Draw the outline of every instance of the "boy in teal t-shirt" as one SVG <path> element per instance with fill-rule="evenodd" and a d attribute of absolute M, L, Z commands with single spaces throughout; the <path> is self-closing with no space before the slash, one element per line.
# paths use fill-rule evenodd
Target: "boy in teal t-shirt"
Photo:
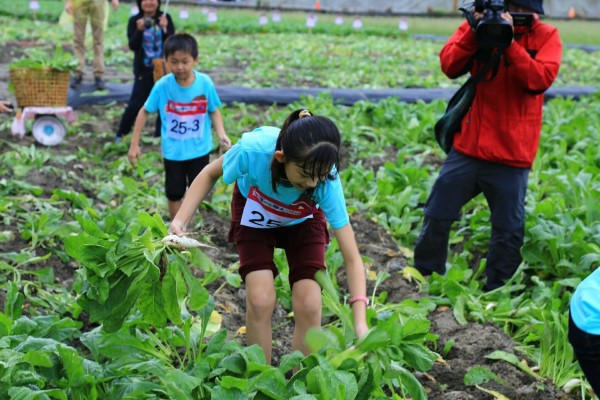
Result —
<path fill-rule="evenodd" d="M 175 217 L 187 189 L 198 173 L 209 163 L 209 154 L 213 147 L 212 134 L 212 126 L 214 125 L 222 150 L 226 150 L 232 145 L 224 129 L 222 117 L 218 108 L 221 104 L 212 80 L 207 75 L 193 70 L 198 61 L 198 46 L 196 40 L 189 34 L 175 34 L 167 39 L 164 45 L 164 54 L 172 72 L 156 82 L 144 106 L 140 110 L 136 119 L 128 156 L 133 165 L 141 155 L 139 140 L 141 131 L 145 124 L 148 113 L 159 112 L 162 124 L 161 135 L 161 147 L 165 170 L 165 187 L 170 217 Z"/>

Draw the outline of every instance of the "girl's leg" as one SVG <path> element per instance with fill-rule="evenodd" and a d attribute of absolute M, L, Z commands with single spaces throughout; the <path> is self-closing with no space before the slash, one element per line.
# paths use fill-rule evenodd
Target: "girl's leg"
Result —
<path fill-rule="evenodd" d="M 310 352 L 306 345 L 305 338 L 307 332 L 310 328 L 321 327 L 321 322 L 322 306 L 321 289 L 320 285 L 315 281 L 311 279 L 303 279 L 296 282 L 292 288 L 292 304 L 295 320 L 295 326 L 292 344 L 292 350 L 300 350 L 304 355 L 308 355 Z"/>
<path fill-rule="evenodd" d="M 139 111 L 147 99 L 152 89 L 154 83 L 152 73 L 151 71 L 143 71 L 139 76 L 135 76 L 132 91 L 127 105 L 121 118 L 117 132 L 117 136 L 122 137 L 129 134 L 135 122 L 135 120 Z M 158 115 L 156 120 L 160 121 L 160 115 Z M 159 137 L 160 135 L 160 129 L 159 131 Z"/>
<path fill-rule="evenodd" d="M 583 372 L 594 391 L 596 395 L 600 395 L 600 335 L 589 334 L 577 327 L 569 312 L 569 324 L 568 339 L 572 346 L 577 360 Z"/>
<path fill-rule="evenodd" d="M 276 303 L 276 296 L 273 272 L 269 269 L 264 270 L 259 270 L 248 273 L 245 278 L 246 290 L 246 345 L 258 344 L 263 348 L 265 355 L 267 364 L 271 363 L 272 341 L 272 331 L 271 324 L 272 316 Z"/>

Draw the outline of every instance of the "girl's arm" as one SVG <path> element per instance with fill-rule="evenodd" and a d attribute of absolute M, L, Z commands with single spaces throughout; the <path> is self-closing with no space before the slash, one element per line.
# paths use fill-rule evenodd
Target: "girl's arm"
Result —
<path fill-rule="evenodd" d="M 343 258 L 346 270 L 349 291 L 351 297 L 358 296 L 366 297 L 366 285 L 365 270 L 355 239 L 354 233 L 350 223 L 341 228 L 334 230 Z M 366 303 L 362 301 L 355 301 L 351 307 L 353 312 L 355 333 L 357 338 L 361 338 L 368 330 L 366 319 Z"/>
<path fill-rule="evenodd" d="M 198 207 L 212 189 L 217 181 L 223 174 L 223 157 L 220 157 L 209 164 L 198 174 L 187 191 L 183 200 L 181 207 L 172 221 L 169 230 L 170 232 L 182 236 L 185 232 L 186 228 Z"/>
<path fill-rule="evenodd" d="M 164 40 L 175 33 L 175 26 L 173 21 L 170 15 L 168 14 L 166 14 L 167 20 L 168 21 L 167 25 L 167 29 L 166 33 L 163 38 L 163 40 Z"/>
<path fill-rule="evenodd" d="M 134 19 L 136 17 L 131 17 L 128 22 L 127 32 L 129 49 L 134 52 L 141 49 L 142 45 L 144 25 L 143 18 Z"/>

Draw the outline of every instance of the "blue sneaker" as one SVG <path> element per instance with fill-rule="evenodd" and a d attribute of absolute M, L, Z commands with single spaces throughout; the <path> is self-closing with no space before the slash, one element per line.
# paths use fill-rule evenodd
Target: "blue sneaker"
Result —
<path fill-rule="evenodd" d="M 116 136 L 114 142 L 116 144 L 118 144 L 122 142 L 122 137 L 120 136 Z"/>

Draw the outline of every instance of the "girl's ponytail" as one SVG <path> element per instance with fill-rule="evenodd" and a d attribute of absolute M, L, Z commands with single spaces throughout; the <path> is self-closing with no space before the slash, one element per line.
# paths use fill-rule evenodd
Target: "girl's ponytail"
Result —
<path fill-rule="evenodd" d="M 309 110 L 305 109 L 300 109 L 293 111 L 286 119 L 281 128 L 281 132 L 284 133 L 286 132 L 289 125 L 299 119 L 312 116 L 312 114 Z"/>

